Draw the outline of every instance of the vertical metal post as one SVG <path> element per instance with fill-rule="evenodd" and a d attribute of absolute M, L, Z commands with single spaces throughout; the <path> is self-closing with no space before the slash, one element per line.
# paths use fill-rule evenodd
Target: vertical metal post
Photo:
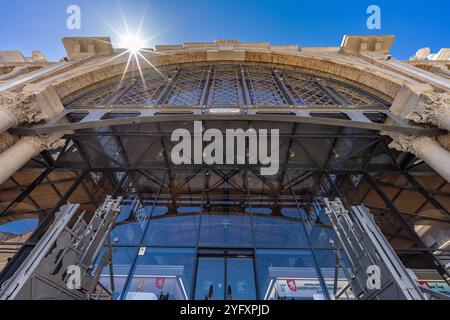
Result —
<path fill-rule="evenodd" d="M 252 105 L 251 96 L 247 85 L 247 81 L 245 75 L 245 71 L 243 67 L 241 66 L 239 66 L 239 68 L 241 76 L 241 82 L 243 90 L 243 94 L 246 106 Z"/>
<path fill-rule="evenodd" d="M 297 210 L 298 210 L 299 218 L 301 219 L 300 223 L 304 231 L 306 238 L 308 246 L 311 250 L 316 270 L 319 277 L 319 281 L 324 292 L 324 296 L 325 296 L 327 300 L 331 300 L 331 299 L 324 277 L 317 260 L 317 257 L 313 248 L 311 240 L 309 236 L 303 220 L 302 221 L 300 213 L 301 211 L 301 207 L 299 203 L 296 195 L 292 187 L 291 181 L 289 173 L 286 174 L 289 184 L 289 188 L 292 196 L 296 204 Z"/>

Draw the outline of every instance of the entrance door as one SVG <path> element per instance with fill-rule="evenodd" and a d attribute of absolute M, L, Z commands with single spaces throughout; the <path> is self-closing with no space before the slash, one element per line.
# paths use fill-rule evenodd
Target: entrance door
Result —
<path fill-rule="evenodd" d="M 195 299 L 198 300 L 256 300 L 256 291 L 253 258 L 249 257 L 232 257 L 227 256 L 223 257 L 199 257 L 197 275 Z"/>

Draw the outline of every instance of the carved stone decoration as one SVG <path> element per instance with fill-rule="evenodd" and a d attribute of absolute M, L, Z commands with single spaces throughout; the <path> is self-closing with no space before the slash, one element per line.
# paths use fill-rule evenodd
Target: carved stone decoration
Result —
<path fill-rule="evenodd" d="M 427 136 L 423 137 L 411 136 L 401 135 L 392 142 L 389 146 L 392 149 L 398 150 L 398 151 L 411 153 L 415 155 L 420 158 L 421 156 L 421 151 L 425 146 L 430 145 L 437 144 L 436 138 Z"/>
<path fill-rule="evenodd" d="M 66 141 L 60 138 L 64 135 L 60 133 L 57 134 L 40 136 L 31 136 L 23 137 L 21 140 L 31 145 L 35 150 L 37 154 L 43 151 L 44 150 L 52 150 L 60 148 L 64 146 Z"/>
<path fill-rule="evenodd" d="M 4 91 L 0 92 L 0 109 L 6 112 L 12 116 L 16 120 L 18 124 L 26 122 L 30 123 L 37 122 L 48 119 L 48 116 L 43 113 L 39 108 L 35 94 L 15 93 Z"/>
<path fill-rule="evenodd" d="M 434 93 L 426 93 L 421 95 L 421 100 L 417 109 L 410 114 L 407 118 L 417 123 L 431 124 L 436 126 L 440 126 L 441 122 L 446 115 L 446 114 L 450 114 L 450 93 Z"/>
<path fill-rule="evenodd" d="M 450 152 L 445 149 L 434 137 L 427 136 L 423 137 L 401 135 L 394 138 L 394 141 L 388 147 L 404 152 L 408 152 L 414 154 L 416 157 L 421 159 L 441 176 L 441 177 L 450 182 Z"/>

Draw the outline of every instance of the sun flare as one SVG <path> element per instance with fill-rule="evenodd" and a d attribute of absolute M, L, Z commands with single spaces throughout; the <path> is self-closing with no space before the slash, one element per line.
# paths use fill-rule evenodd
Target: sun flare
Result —
<path fill-rule="evenodd" d="M 127 49 L 130 53 L 135 55 L 139 53 L 145 46 L 145 42 L 138 37 L 139 36 L 131 35 L 127 35 L 125 36 L 121 36 L 121 41 L 120 46 Z"/>

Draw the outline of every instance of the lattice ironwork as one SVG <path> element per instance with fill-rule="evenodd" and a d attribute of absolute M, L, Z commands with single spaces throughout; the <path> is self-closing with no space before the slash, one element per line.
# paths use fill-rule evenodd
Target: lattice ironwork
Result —
<path fill-rule="evenodd" d="M 119 87 L 118 83 L 111 83 L 96 90 L 87 94 L 81 98 L 77 100 L 74 104 L 80 105 L 84 105 L 93 106 L 100 105 L 104 103 L 110 99 L 113 95 L 117 93 L 120 88 Z"/>
<path fill-rule="evenodd" d="M 233 66 L 222 65 L 214 68 L 212 83 L 209 94 L 209 98 L 208 105 L 238 105 L 241 103 L 239 89 L 240 85 L 239 80 L 239 71 L 237 67 Z"/>
<path fill-rule="evenodd" d="M 381 105 L 382 103 L 378 100 L 371 96 L 342 84 L 337 83 L 333 83 L 332 88 L 338 92 L 342 96 L 354 106 L 366 106 Z"/>
<path fill-rule="evenodd" d="M 168 105 L 172 105 L 176 106 L 183 105 L 200 105 L 200 101 L 202 96 L 203 89 L 205 85 L 208 72 L 209 69 L 205 67 L 198 68 L 187 69 L 180 71 L 179 76 L 170 91 L 168 95 L 163 104 Z"/>
<path fill-rule="evenodd" d="M 355 88 L 347 84 L 306 74 L 296 71 L 277 68 L 277 72 L 272 67 L 228 64 L 216 64 L 196 67 L 180 68 L 172 82 L 155 73 L 147 73 L 144 86 L 139 77 L 126 81 L 119 87 L 119 81 L 104 86 L 83 96 L 78 100 L 70 105 L 70 107 L 82 106 L 129 105 L 151 106 L 158 104 L 177 106 L 199 106 L 205 104 L 209 106 L 239 106 L 245 103 L 252 105 L 286 105 L 292 103 L 299 106 L 326 106 L 347 105 L 364 107 L 386 105 L 386 103 L 361 89 Z"/>
<path fill-rule="evenodd" d="M 283 80 L 287 88 L 291 94 L 294 100 L 294 104 L 307 106 L 314 105 L 334 105 L 335 103 L 331 97 L 323 90 L 314 78 L 309 76 L 303 75 L 297 72 L 288 72 L 283 75 Z"/>
<path fill-rule="evenodd" d="M 125 105 L 153 105 L 157 104 L 159 98 L 166 85 L 168 84 L 167 80 L 160 76 L 156 76 L 145 80 L 145 84 L 139 79 L 137 79 L 135 84 L 123 95 L 116 101 L 116 104 Z"/>
<path fill-rule="evenodd" d="M 283 105 L 287 104 L 287 101 L 283 95 L 275 80 L 273 76 L 273 70 L 268 68 L 254 67 L 246 67 L 245 70 L 245 74 L 250 95 L 253 104 L 258 105 Z"/>

